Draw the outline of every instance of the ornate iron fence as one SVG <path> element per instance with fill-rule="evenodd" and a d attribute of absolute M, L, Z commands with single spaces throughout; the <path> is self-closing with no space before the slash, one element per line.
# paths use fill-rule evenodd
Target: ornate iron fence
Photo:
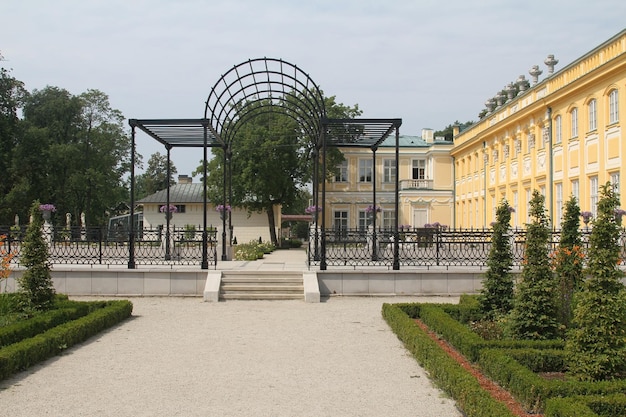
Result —
<path fill-rule="evenodd" d="M 127 265 L 131 257 L 129 234 L 127 229 L 88 228 L 55 229 L 51 234 L 43 234 L 49 245 L 49 261 L 53 264 L 113 265 Z M 203 258 L 203 243 L 202 232 L 187 228 L 171 228 L 170 233 L 160 227 L 152 229 L 138 229 L 135 233 L 133 257 L 134 263 L 138 265 L 201 265 Z M 23 238 L 25 234 L 25 228 L 7 227 L 0 226 L 0 235 L 6 236 L 1 249 L 14 254 L 13 262 L 19 265 Z M 209 230 L 207 238 L 207 258 L 209 266 L 217 266 L 217 242 L 215 230 Z"/>
<path fill-rule="evenodd" d="M 416 228 L 398 232 L 398 248 L 397 261 L 400 266 L 425 267 L 454 267 L 459 266 L 486 267 L 491 245 L 492 229 L 450 229 Z M 309 265 L 320 265 L 324 260 L 327 266 L 351 266 L 355 267 L 374 266 L 393 267 L 395 260 L 395 241 L 393 231 L 382 229 L 376 231 L 368 230 L 336 230 L 329 229 L 318 233 L 317 240 L 313 235 L 309 240 Z M 526 235 L 526 229 L 512 229 L 510 237 L 514 268 L 521 268 L 523 264 Z M 554 252 L 559 244 L 560 230 L 552 230 L 550 244 L 550 252 Z M 626 234 L 622 231 L 620 241 L 622 251 L 621 258 L 623 262 L 626 258 Z M 587 251 L 590 230 L 585 228 L 582 232 L 583 249 Z M 322 245 L 322 238 L 326 239 Z"/>

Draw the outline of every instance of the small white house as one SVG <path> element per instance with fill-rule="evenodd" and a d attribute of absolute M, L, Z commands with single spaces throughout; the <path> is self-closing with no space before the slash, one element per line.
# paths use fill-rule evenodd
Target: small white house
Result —
<path fill-rule="evenodd" d="M 203 185 L 199 183 L 192 183 L 191 177 L 180 175 L 179 183 L 171 186 L 169 192 L 170 205 L 177 207 L 170 220 L 170 227 L 176 229 L 194 226 L 199 233 L 202 229 L 203 223 Z M 233 207 L 230 213 L 233 237 L 239 243 L 246 243 L 253 240 L 258 241 L 260 237 L 263 242 L 270 240 L 269 223 L 266 213 L 249 213 L 244 209 Z M 136 202 L 143 206 L 143 227 L 148 229 L 166 225 L 166 215 L 163 211 L 167 202 L 167 190 L 161 190 Z M 207 202 L 207 226 L 218 230 L 218 242 L 221 242 L 223 222 L 216 208 L 222 202 Z M 281 223 L 280 208 L 278 205 L 274 210 L 277 232 Z M 226 222 L 227 234 L 229 240 L 228 225 L 228 218 Z"/>

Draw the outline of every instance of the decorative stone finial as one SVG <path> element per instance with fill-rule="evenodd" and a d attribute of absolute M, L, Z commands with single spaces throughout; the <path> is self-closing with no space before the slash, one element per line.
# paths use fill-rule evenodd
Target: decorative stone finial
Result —
<path fill-rule="evenodd" d="M 543 72 L 544 71 L 540 70 L 538 65 L 533 65 L 529 71 L 530 76 L 531 74 L 532 79 L 532 83 L 533 85 L 538 83 L 538 78 Z"/>
<path fill-rule="evenodd" d="M 526 79 L 524 75 L 520 75 L 516 81 L 517 87 L 518 85 L 519 93 L 517 94 L 520 94 L 528 89 L 529 85 L 529 83 Z"/>
<path fill-rule="evenodd" d="M 558 64 L 559 61 L 555 59 L 553 54 L 549 54 L 544 62 L 545 64 L 548 68 L 548 73 L 551 74 L 554 72 L 554 68 L 556 64 Z"/>

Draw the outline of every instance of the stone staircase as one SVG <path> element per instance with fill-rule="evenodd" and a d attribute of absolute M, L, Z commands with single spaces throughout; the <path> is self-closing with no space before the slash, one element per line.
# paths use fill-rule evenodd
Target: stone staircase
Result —
<path fill-rule="evenodd" d="M 302 272 L 296 271 L 243 271 L 231 270 L 222 272 L 219 294 L 219 300 L 304 300 L 304 289 L 303 276 Z"/>

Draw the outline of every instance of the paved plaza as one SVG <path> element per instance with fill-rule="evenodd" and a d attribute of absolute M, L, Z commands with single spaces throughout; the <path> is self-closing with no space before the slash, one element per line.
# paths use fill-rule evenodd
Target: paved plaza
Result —
<path fill-rule="evenodd" d="M 205 304 L 200 297 L 145 297 L 129 299 L 135 304 L 132 318 L 55 358 L 0 383 L 0 414 L 10 416 L 370 416 L 461 417 L 453 401 L 433 386 L 427 376 L 382 319 L 381 308 L 384 302 L 416 301 L 457 302 L 458 298 L 404 298 L 332 297 L 318 304 L 299 301 L 231 301 Z"/>

